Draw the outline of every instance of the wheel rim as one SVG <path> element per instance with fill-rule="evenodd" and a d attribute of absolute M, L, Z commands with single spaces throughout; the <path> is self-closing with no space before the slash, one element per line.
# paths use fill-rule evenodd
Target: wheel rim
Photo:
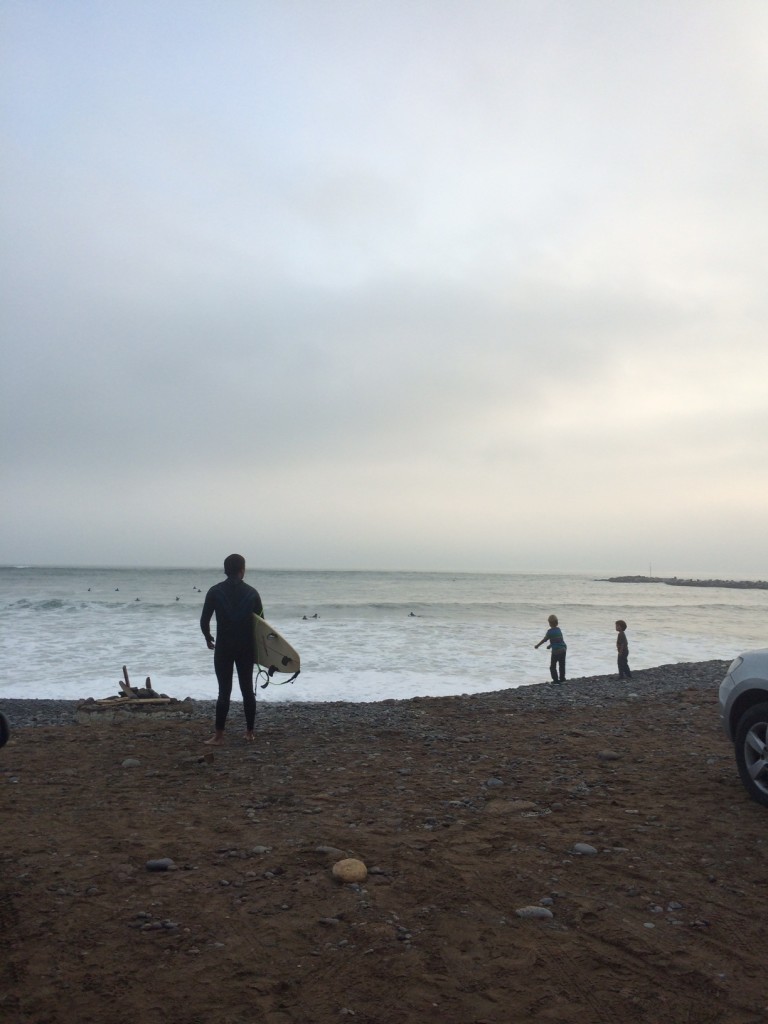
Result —
<path fill-rule="evenodd" d="M 744 752 L 745 764 L 748 774 L 756 788 L 760 790 L 764 795 L 768 796 L 768 722 L 759 722 L 752 726 L 745 737 L 744 746 Z"/>

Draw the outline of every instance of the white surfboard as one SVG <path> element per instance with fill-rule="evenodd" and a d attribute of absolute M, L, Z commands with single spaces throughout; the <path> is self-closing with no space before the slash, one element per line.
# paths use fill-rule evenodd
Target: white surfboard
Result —
<path fill-rule="evenodd" d="M 295 677 L 300 672 L 300 656 L 292 646 L 271 625 L 258 615 L 254 614 L 254 637 L 255 645 L 254 662 L 266 669 L 270 678 L 276 673 L 290 673 Z"/>

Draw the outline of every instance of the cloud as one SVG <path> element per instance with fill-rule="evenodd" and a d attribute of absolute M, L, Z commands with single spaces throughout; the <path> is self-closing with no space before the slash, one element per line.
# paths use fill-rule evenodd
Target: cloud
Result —
<path fill-rule="evenodd" d="M 768 136 L 759 113 L 767 79 L 761 47 L 768 19 L 764 5 L 564 3 L 296 3 L 233 4 L 219 12 L 134 4 L 66 12 L 47 4 L 7 11 L 2 226 L 3 433 L 13 441 L 2 454 L 8 528 L 0 559 L 35 561 L 219 561 L 220 550 L 265 533 L 264 562 L 281 565 L 578 568 L 662 550 L 694 569 L 703 549 L 752 568 L 762 531 L 765 413 L 765 172 Z"/>

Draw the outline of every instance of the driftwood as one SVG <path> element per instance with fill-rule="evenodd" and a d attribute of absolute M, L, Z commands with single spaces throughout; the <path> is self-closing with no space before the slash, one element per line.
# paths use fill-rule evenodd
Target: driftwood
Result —
<path fill-rule="evenodd" d="M 167 697 L 137 698 L 132 695 L 114 696 L 102 699 L 95 699 L 88 702 L 99 706 L 105 706 L 109 705 L 114 707 L 123 706 L 130 704 L 136 706 L 139 704 L 144 705 L 149 705 L 168 704 L 173 702 L 173 698 Z"/>
<path fill-rule="evenodd" d="M 152 718 L 162 719 L 191 718 L 194 702 L 189 697 L 182 701 L 164 694 L 155 693 L 151 685 L 151 680 L 148 676 L 143 687 L 131 686 L 127 666 L 123 666 L 123 679 L 119 680 L 119 693 L 102 699 L 88 698 L 78 703 L 75 718 L 80 723 L 95 724 L 107 723 L 139 718 L 145 720 Z"/>
<path fill-rule="evenodd" d="M 123 676 L 123 680 L 119 680 L 118 684 L 122 692 L 121 696 L 127 699 L 139 699 L 143 701 L 156 700 L 163 699 L 168 700 L 171 698 L 163 698 L 152 689 L 150 676 L 146 677 L 145 686 L 142 688 L 131 686 L 127 666 L 122 666 Z"/>
<path fill-rule="evenodd" d="M 127 667 L 123 665 L 123 679 L 118 682 L 120 693 L 101 699 L 88 698 L 79 703 L 77 709 L 77 721 L 112 720 L 115 712 L 131 715 L 140 714 L 143 708 L 149 714 L 156 713 L 158 717 L 189 716 L 189 697 L 184 701 L 155 692 L 152 688 L 150 676 L 143 687 L 135 687 L 131 685 Z"/>
<path fill-rule="evenodd" d="M 152 686 L 152 681 L 148 675 L 143 686 L 131 686 L 131 682 L 128 676 L 128 667 L 123 665 L 123 678 L 118 681 L 121 693 L 98 700 L 90 697 L 86 700 L 81 701 L 81 707 L 86 704 L 91 708 L 126 708 L 130 705 L 134 709 L 148 705 L 169 705 L 169 703 L 178 703 L 177 698 L 167 696 L 163 693 L 156 693 Z"/>

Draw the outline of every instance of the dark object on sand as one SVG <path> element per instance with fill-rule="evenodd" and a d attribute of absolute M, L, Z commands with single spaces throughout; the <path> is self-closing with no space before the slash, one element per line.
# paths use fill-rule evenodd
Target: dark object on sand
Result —
<path fill-rule="evenodd" d="M 172 858 L 164 858 L 150 860 L 146 864 L 146 869 L 153 872 L 175 870 L 176 866 Z"/>
<path fill-rule="evenodd" d="M 4 746 L 7 743 L 10 736 L 10 725 L 6 716 L 0 711 L 0 748 Z"/>

